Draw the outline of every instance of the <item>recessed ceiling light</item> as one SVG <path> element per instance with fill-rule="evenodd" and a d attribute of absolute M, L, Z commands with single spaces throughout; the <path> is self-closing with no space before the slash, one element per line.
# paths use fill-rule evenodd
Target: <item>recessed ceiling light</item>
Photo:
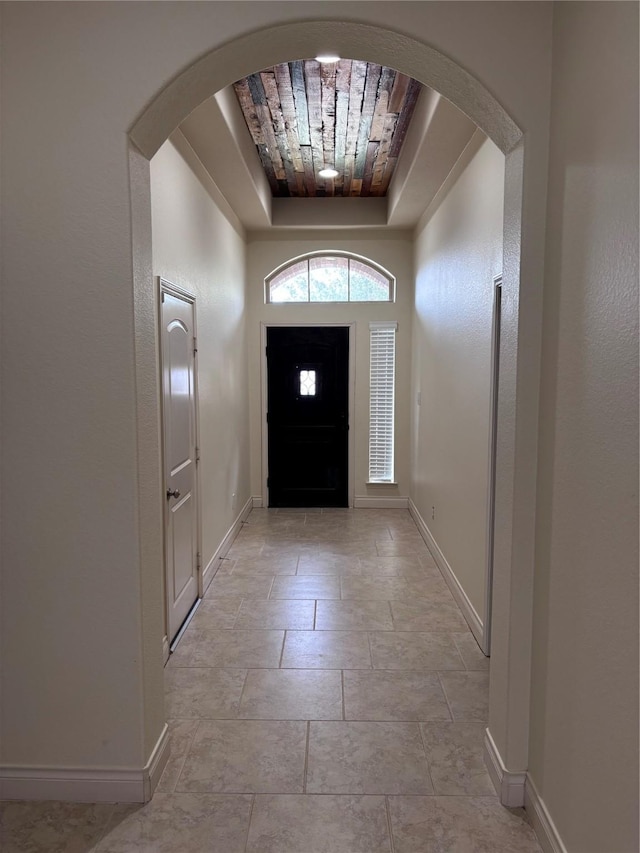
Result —
<path fill-rule="evenodd" d="M 334 178 L 338 176 L 339 172 L 332 168 L 324 168 L 318 172 L 320 177 L 325 178 Z"/>
<path fill-rule="evenodd" d="M 320 63 L 335 63 L 339 61 L 340 57 L 335 54 L 321 54 L 315 57 L 316 61 Z"/>

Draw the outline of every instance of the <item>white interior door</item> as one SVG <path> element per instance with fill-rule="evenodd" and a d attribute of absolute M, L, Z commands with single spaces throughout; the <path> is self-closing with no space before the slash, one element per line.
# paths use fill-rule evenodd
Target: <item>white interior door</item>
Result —
<path fill-rule="evenodd" d="M 195 327 L 195 308 L 193 298 L 168 289 L 166 284 L 161 282 L 161 349 L 163 394 L 164 459 L 166 508 L 166 582 L 168 637 L 170 642 L 175 636 L 198 596 L 196 464 Z"/>

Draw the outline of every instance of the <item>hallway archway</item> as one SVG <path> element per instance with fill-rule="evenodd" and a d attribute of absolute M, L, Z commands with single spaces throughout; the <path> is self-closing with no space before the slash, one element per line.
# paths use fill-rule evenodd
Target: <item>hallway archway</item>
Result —
<path fill-rule="evenodd" d="M 143 111 L 130 130 L 130 163 L 134 258 L 134 298 L 139 437 L 149 425 L 159 423 L 159 392 L 156 371 L 155 293 L 151 273 L 149 160 L 183 119 L 205 99 L 240 78 L 270 65 L 318 54 L 329 45 L 341 55 L 391 66 L 441 93 L 471 118 L 505 155 L 505 194 L 502 339 L 497 458 L 490 729 L 498 757 L 515 777 L 527 768 L 533 557 L 533 522 L 535 515 L 535 463 L 529 450 L 537 425 L 537 371 L 541 319 L 537 295 L 525 291 L 521 270 L 522 245 L 528 241 L 522 222 L 524 171 L 524 137 L 522 131 L 486 87 L 459 65 L 431 46 L 393 31 L 363 24 L 335 21 L 307 21 L 273 27 L 248 34 L 204 55 L 170 82 Z M 159 446 L 146 438 L 139 442 L 138 472 L 140 485 L 139 510 L 143 576 L 150 579 L 157 570 L 161 534 Z M 503 801 L 517 806 L 518 792 L 503 793 Z M 145 647 L 161 640 L 145 630 Z M 526 302 L 527 312 L 519 309 Z"/>

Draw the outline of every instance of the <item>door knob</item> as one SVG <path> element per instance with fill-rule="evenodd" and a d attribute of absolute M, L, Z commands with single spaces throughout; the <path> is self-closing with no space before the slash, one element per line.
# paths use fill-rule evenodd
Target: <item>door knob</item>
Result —
<path fill-rule="evenodd" d="M 169 499 L 172 497 L 176 498 L 176 499 L 180 497 L 180 491 L 176 489 L 167 489 L 166 494 L 167 499 Z"/>

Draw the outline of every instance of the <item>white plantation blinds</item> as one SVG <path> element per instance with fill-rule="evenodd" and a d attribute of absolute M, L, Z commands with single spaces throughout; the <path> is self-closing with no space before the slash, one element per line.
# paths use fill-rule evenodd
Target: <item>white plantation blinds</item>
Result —
<path fill-rule="evenodd" d="M 370 328 L 370 418 L 369 441 L 369 482 L 394 482 L 394 407 L 395 385 L 395 343 L 397 323 L 371 323 Z"/>

